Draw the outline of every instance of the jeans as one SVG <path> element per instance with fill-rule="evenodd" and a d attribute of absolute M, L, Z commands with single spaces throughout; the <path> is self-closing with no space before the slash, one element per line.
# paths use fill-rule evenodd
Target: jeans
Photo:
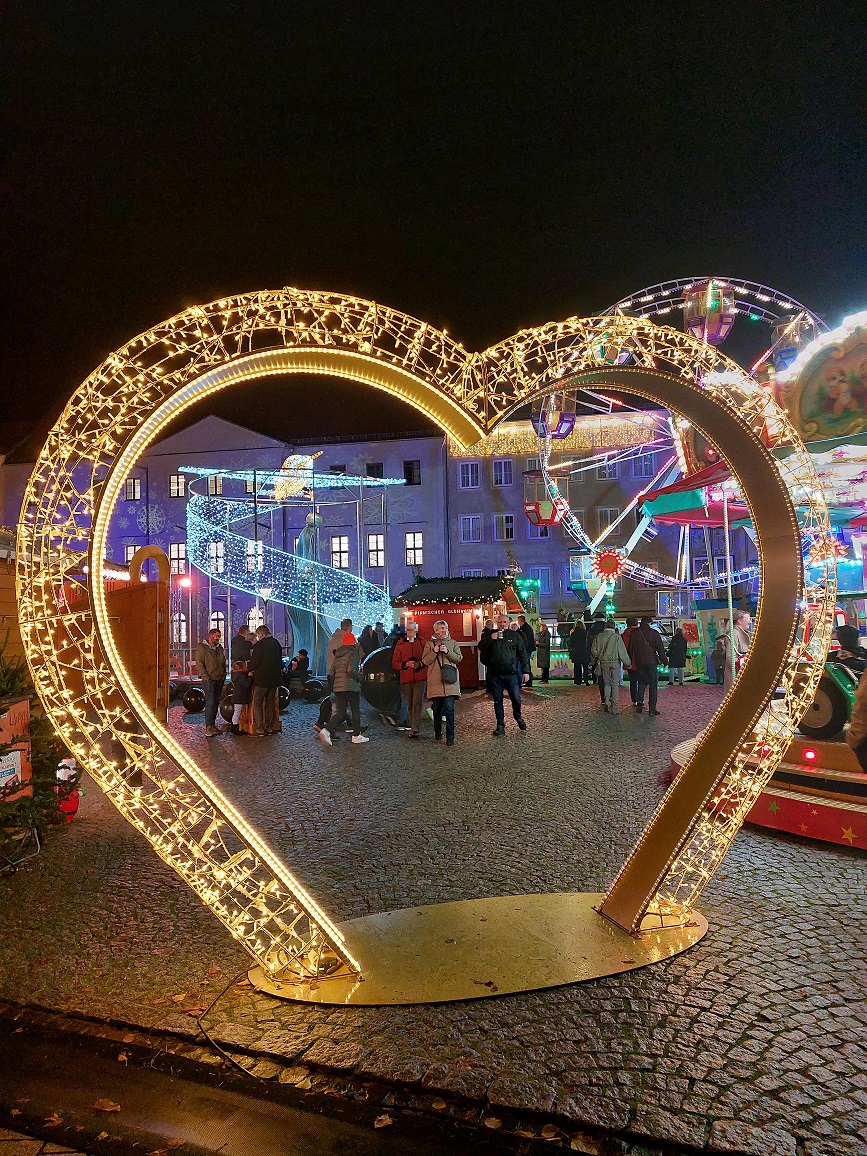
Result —
<path fill-rule="evenodd" d="M 513 716 L 516 720 L 521 718 L 521 675 L 501 675 L 493 674 L 492 679 L 495 715 L 497 726 L 503 726 L 505 721 L 504 710 L 504 692 L 507 693 L 512 705 Z"/>
<path fill-rule="evenodd" d="M 637 666 L 638 678 L 638 704 L 643 705 L 644 701 L 645 689 L 649 689 L 649 712 L 655 712 L 657 708 L 658 688 L 658 670 L 656 665 L 647 665 L 643 664 Z"/>
<path fill-rule="evenodd" d="M 636 669 L 628 669 L 627 674 L 629 683 L 631 704 L 635 705 L 639 701 L 638 696 L 638 673 Z"/>
<path fill-rule="evenodd" d="M 443 717 L 445 718 L 445 735 L 447 742 L 453 742 L 455 734 L 455 696 L 445 696 L 443 697 L 435 697 L 430 700 L 433 712 L 434 732 L 437 739 L 441 738 Z"/>
<path fill-rule="evenodd" d="M 224 684 L 223 680 L 206 680 L 202 682 L 202 686 L 205 696 L 205 723 L 206 727 L 215 727 L 216 723 L 220 699 Z"/>
<path fill-rule="evenodd" d="M 426 686 L 425 682 L 402 683 L 400 687 L 402 700 L 402 717 L 403 721 L 398 723 L 402 726 L 408 719 L 411 733 L 419 733 L 420 721 Z"/>
<path fill-rule="evenodd" d="M 605 702 L 611 713 L 618 713 L 618 708 L 619 691 L 622 674 L 622 668 L 620 662 L 610 663 L 600 663 L 600 668 L 605 697 Z"/>
<path fill-rule="evenodd" d="M 276 731 L 278 722 L 277 702 L 278 692 L 276 687 L 253 686 L 253 709 L 256 732 L 260 734 Z"/>
<path fill-rule="evenodd" d="M 339 727 L 345 723 L 351 714 L 353 733 L 356 737 L 361 734 L 360 711 L 360 692 L 356 691 L 333 692 L 334 711 L 328 724 L 327 728 L 332 737 Z"/>
<path fill-rule="evenodd" d="M 589 683 L 591 678 L 589 668 L 589 663 L 586 658 L 583 658 L 574 660 L 574 682 L 579 685 Z"/>
<path fill-rule="evenodd" d="M 670 667 L 669 672 L 669 684 L 673 685 L 676 680 L 681 686 L 684 685 L 684 677 L 685 667 Z"/>

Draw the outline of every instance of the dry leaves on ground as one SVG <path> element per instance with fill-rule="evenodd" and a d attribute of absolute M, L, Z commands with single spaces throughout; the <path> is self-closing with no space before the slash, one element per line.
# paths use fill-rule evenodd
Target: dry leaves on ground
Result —
<path fill-rule="evenodd" d="M 108 1098 L 99 1098 L 93 1105 L 93 1109 L 97 1111 L 109 1113 L 120 1112 L 121 1110 L 121 1106 Z"/>
<path fill-rule="evenodd" d="M 499 1118 L 493 1117 L 487 1117 L 482 1121 L 487 1128 L 494 1130 L 498 1129 L 502 1127 L 502 1122 Z"/>
<path fill-rule="evenodd" d="M 53 1113 L 43 1120 L 44 1127 L 52 1127 L 57 1126 L 63 1123 L 63 1118 L 55 1113 Z"/>
<path fill-rule="evenodd" d="M 391 1125 L 395 1121 L 387 1114 L 382 1114 L 375 1119 L 374 1126 L 377 1130 L 378 1129 Z"/>

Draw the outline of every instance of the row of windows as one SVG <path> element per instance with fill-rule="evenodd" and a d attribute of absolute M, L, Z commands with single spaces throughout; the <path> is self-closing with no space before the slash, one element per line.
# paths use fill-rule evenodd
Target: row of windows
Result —
<path fill-rule="evenodd" d="M 187 488 L 187 477 L 182 474 L 172 474 L 169 478 L 169 498 L 181 498 L 186 496 Z M 126 480 L 124 495 L 126 501 L 140 501 L 142 496 L 141 485 L 141 477 L 131 477 Z M 209 475 L 207 481 L 208 495 L 221 495 L 223 491 L 223 478 L 219 475 Z M 252 478 L 247 478 L 245 482 L 245 492 L 251 495 L 254 491 L 254 483 Z"/>
<path fill-rule="evenodd" d="M 333 535 L 331 539 L 331 567 L 338 569 L 350 570 L 350 541 L 348 535 Z M 367 568 L 383 568 L 385 564 L 385 535 L 381 533 L 368 533 L 367 538 Z M 423 532 L 406 532 L 404 548 L 406 566 L 419 567 L 423 565 Z"/>
<path fill-rule="evenodd" d="M 465 461 L 458 464 L 458 485 L 460 489 L 475 489 L 481 487 L 481 461 Z M 494 459 L 491 464 L 491 484 L 496 487 L 512 486 L 514 479 L 514 469 L 512 459 Z M 632 477 L 640 479 L 648 479 L 654 477 L 654 453 L 649 453 L 632 457 Z M 617 479 L 619 475 L 619 462 L 606 462 L 596 468 L 596 480 L 610 480 Z M 526 458 L 526 471 L 535 473 L 540 467 L 539 458 Z M 572 476 L 571 481 L 583 481 L 587 477 L 583 471 Z"/>
<path fill-rule="evenodd" d="M 421 485 L 421 460 L 417 459 L 403 461 L 403 477 L 406 485 Z M 365 476 L 371 478 L 384 478 L 384 462 L 367 462 L 365 468 Z M 336 475 L 344 475 L 348 472 L 345 463 L 331 463 L 329 467 L 329 472 Z"/>
<path fill-rule="evenodd" d="M 483 542 L 483 515 L 478 514 L 460 516 L 459 528 L 460 542 L 464 544 L 474 544 Z M 515 516 L 511 514 L 497 514 L 492 517 L 493 541 L 513 541 L 515 537 Z M 598 507 L 596 511 L 598 533 L 605 530 L 620 517 L 621 510 L 617 507 Z M 536 526 L 527 522 L 527 537 L 531 540 L 543 540 L 550 538 L 550 527 L 543 525 Z M 573 512 L 582 525 L 586 524 L 584 510 L 576 509 Z"/>

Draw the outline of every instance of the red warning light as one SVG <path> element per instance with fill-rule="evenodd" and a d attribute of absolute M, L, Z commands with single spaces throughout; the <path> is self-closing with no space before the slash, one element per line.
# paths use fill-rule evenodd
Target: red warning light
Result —
<path fill-rule="evenodd" d="M 811 748 L 805 748 L 802 753 L 804 759 L 809 762 L 814 762 L 817 758 L 817 753 L 815 749 Z"/>

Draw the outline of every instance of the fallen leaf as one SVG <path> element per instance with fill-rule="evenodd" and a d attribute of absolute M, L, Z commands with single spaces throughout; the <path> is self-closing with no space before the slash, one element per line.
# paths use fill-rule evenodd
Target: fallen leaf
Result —
<path fill-rule="evenodd" d="M 134 1033 L 128 1033 L 123 1036 L 121 1042 L 125 1043 L 129 1043 L 133 1042 L 137 1039 Z"/>
<path fill-rule="evenodd" d="M 173 995 L 171 998 L 173 1002 L 180 1003 L 190 998 L 189 993 L 183 993 Z"/>
<path fill-rule="evenodd" d="M 446 1102 L 440 1098 L 436 1098 L 432 1103 L 432 1107 L 437 1110 L 444 1110 L 447 1106 Z"/>
<path fill-rule="evenodd" d="M 515 1134 L 524 1138 L 536 1139 L 535 1133 L 528 1130 L 516 1129 Z"/>
<path fill-rule="evenodd" d="M 304 1077 L 296 1082 L 295 1086 L 300 1090 L 308 1090 L 312 1088 L 312 1080 L 308 1077 Z"/>
<path fill-rule="evenodd" d="M 53 1113 L 44 1120 L 44 1126 L 49 1127 L 56 1126 L 63 1123 L 63 1119 L 55 1113 Z"/>
<path fill-rule="evenodd" d="M 546 1140 L 555 1139 L 559 1137 L 560 1133 L 560 1129 L 551 1124 L 546 1124 L 541 1131 L 541 1137 Z"/>
<path fill-rule="evenodd" d="M 97 1140 L 100 1141 L 109 1139 L 110 1137 L 109 1133 L 103 1131 L 97 1136 Z"/>
<path fill-rule="evenodd" d="M 195 1016 L 200 1016 L 206 1011 L 206 1005 L 194 1005 L 183 1009 L 184 1014 Z"/>
<path fill-rule="evenodd" d="M 374 1126 L 377 1129 L 389 1126 L 395 1121 L 387 1114 L 382 1114 L 375 1119 Z"/>
<path fill-rule="evenodd" d="M 494 1130 L 498 1129 L 502 1127 L 502 1122 L 499 1118 L 493 1117 L 488 1117 L 483 1120 L 484 1125 L 488 1128 Z"/>
<path fill-rule="evenodd" d="M 14 1108 L 9 1110 L 9 1115 L 14 1116 L 21 1115 L 22 1113 L 21 1109 Z"/>
<path fill-rule="evenodd" d="M 109 1113 L 118 1112 L 122 1111 L 120 1105 L 107 1098 L 101 1098 L 92 1105 L 94 1110 Z"/>
<path fill-rule="evenodd" d="M 129 1059 L 127 1052 L 120 1052 L 117 1058 L 118 1062 L 122 1063 L 127 1064 Z"/>

